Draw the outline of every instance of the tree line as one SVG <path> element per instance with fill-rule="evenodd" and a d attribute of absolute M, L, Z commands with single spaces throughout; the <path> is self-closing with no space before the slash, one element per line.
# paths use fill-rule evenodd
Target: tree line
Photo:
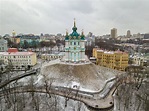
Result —
<path fill-rule="evenodd" d="M 62 40 L 58 40 L 52 41 L 54 40 L 44 41 L 40 41 L 32 40 L 30 43 L 26 40 L 24 40 L 24 41 L 20 43 L 15 43 L 13 42 L 8 38 L 5 39 L 8 41 L 8 47 L 19 48 L 27 49 L 28 48 L 36 48 L 49 47 L 53 48 L 55 46 L 60 46 L 60 44 L 63 44 L 64 46 L 64 41 Z"/>

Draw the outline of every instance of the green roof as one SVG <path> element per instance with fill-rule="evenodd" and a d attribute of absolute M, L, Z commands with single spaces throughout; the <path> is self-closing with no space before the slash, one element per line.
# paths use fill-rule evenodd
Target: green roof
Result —
<path fill-rule="evenodd" d="M 69 36 L 68 33 L 66 33 L 65 40 L 69 40 L 70 38 L 73 39 L 77 39 L 86 40 L 83 38 L 85 38 L 83 34 L 83 32 L 81 36 L 79 36 L 81 35 L 77 33 L 77 28 L 74 20 L 74 27 L 72 29 L 73 31 Z"/>

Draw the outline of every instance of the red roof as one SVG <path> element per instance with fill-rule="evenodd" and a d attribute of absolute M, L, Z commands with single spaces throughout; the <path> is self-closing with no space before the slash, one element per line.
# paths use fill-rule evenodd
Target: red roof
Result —
<path fill-rule="evenodd" d="M 11 53 L 14 52 L 18 52 L 17 48 L 9 48 L 7 52 Z"/>

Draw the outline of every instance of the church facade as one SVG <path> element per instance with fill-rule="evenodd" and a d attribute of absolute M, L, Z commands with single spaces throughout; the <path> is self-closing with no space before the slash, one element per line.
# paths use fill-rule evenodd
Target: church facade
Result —
<path fill-rule="evenodd" d="M 72 33 L 68 35 L 68 32 L 66 32 L 65 41 L 65 61 L 68 62 L 81 62 L 85 61 L 85 37 L 83 33 L 83 31 L 82 31 L 81 35 L 77 33 L 77 29 L 75 21 L 74 20 L 74 25 L 72 29 L 73 31 Z"/>

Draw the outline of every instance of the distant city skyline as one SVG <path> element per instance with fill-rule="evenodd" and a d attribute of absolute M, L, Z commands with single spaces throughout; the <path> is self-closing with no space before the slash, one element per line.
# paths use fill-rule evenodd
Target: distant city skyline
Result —
<path fill-rule="evenodd" d="M 90 31 L 95 35 L 101 35 L 110 34 L 111 28 L 117 28 L 117 35 L 126 35 L 128 30 L 130 30 L 131 34 L 142 33 L 149 33 L 149 27 L 148 29 L 149 21 L 149 15 L 148 13 L 149 7 L 148 8 L 149 1 L 147 0 L 95 0 L 0 0 L 0 35 L 8 34 L 12 36 L 12 32 L 14 29 L 17 35 L 21 33 L 26 34 L 42 34 L 40 33 L 47 34 L 56 34 L 60 33 L 64 35 L 67 28 L 69 33 L 71 33 L 71 29 L 73 26 L 73 21 L 76 17 L 76 25 L 78 28 L 79 33 L 83 28 L 86 36 Z"/>

